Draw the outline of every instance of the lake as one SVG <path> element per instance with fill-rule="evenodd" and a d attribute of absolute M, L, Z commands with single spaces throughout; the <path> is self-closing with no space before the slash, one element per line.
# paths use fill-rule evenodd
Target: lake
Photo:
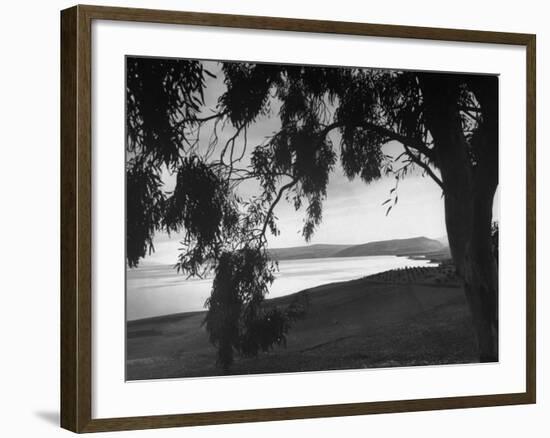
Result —
<path fill-rule="evenodd" d="M 134 269 L 127 269 L 127 293 L 126 297 L 127 319 L 132 320 L 175 313 L 204 310 L 204 304 L 211 291 L 212 279 L 186 279 L 169 265 L 144 265 Z M 428 260 L 414 260 L 406 257 L 390 256 L 364 256 L 358 257 L 324 258 L 280 261 L 276 278 L 270 289 L 269 297 L 283 296 L 309 288 L 325 284 L 351 280 L 397 268 L 421 266 L 433 266 Z"/>

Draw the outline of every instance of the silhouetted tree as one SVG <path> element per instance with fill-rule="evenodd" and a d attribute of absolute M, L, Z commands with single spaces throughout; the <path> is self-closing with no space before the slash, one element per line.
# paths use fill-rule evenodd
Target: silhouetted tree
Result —
<path fill-rule="evenodd" d="M 266 233 L 279 234 L 273 208 L 284 198 L 298 210 L 305 205 L 303 236 L 308 241 L 322 220 L 322 206 L 330 174 L 339 160 L 348 178 L 360 177 L 367 184 L 388 173 L 402 179 L 414 166 L 419 168 L 443 190 L 449 244 L 458 275 L 464 280 L 465 292 L 474 319 L 481 361 L 496 360 L 498 355 L 497 272 L 491 242 L 492 204 L 498 181 L 498 80 L 495 76 L 388 71 L 369 69 L 238 63 L 220 63 L 225 86 L 214 109 L 209 114 L 204 106 L 205 77 L 211 75 L 199 61 L 128 59 L 127 116 L 128 264 L 133 267 L 152 247 L 152 236 L 157 229 L 184 233 L 177 268 L 196 277 L 211 269 L 216 273 L 206 321 L 211 341 L 218 346 L 220 364 L 227 368 L 233 359 L 233 350 L 252 355 L 283 341 L 293 311 L 284 311 L 272 318 L 262 304 L 275 268 L 266 251 Z M 275 115 L 280 121 L 280 129 L 261 144 L 248 145 L 246 130 L 260 119 Z M 260 182 L 261 195 L 242 200 L 238 194 L 239 183 L 252 179 Z M 161 188 L 160 173 L 167 170 L 178 175 L 175 191 L 168 195 Z M 385 155 L 381 146 L 393 140 L 404 146 L 398 158 Z M 201 145 L 200 129 L 210 131 L 208 147 Z M 334 131 L 341 133 L 339 145 L 333 144 L 330 135 Z M 266 337 L 256 339 L 252 327 L 260 328 Z M 226 141 L 219 140 L 222 129 L 231 133 Z M 398 200 L 393 190 L 388 212 Z M 243 160 L 250 148 L 250 162 Z"/>

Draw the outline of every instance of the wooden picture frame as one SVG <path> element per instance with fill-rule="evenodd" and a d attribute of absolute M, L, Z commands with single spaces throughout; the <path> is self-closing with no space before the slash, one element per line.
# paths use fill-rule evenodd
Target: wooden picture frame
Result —
<path fill-rule="evenodd" d="M 508 405 L 536 403 L 536 244 L 535 240 L 536 212 L 535 102 L 536 90 L 535 67 L 536 35 L 525 34 L 324 21 L 155 10 L 85 6 L 80 5 L 61 11 L 61 427 L 76 432 L 90 432 L 297 419 Z M 526 221 L 527 225 L 526 248 L 526 391 L 518 393 L 323 405 L 215 412 L 92 419 L 92 231 L 92 159 L 91 152 L 92 130 L 92 98 L 91 81 L 92 59 L 92 24 L 93 20 L 103 20 L 207 26 L 363 36 L 497 44 L 522 46 L 526 48 L 526 138 L 527 164 Z"/>

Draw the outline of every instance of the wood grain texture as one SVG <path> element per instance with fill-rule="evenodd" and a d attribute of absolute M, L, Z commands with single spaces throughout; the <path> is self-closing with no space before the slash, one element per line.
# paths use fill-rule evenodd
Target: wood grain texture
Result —
<path fill-rule="evenodd" d="M 78 403 L 78 390 L 76 364 L 77 341 L 76 272 L 74 261 L 77 255 L 76 242 L 77 231 L 76 226 L 76 134 L 77 129 L 76 110 L 76 43 L 77 39 L 76 8 L 72 8 L 63 13 L 61 19 L 61 139 L 61 227 L 60 231 L 61 241 L 60 253 L 61 257 L 61 342 L 60 346 L 61 364 L 61 392 L 60 396 L 61 410 L 61 426 L 74 431 L 77 427 L 76 418 L 76 407 Z"/>
<path fill-rule="evenodd" d="M 80 6 L 82 11 L 95 19 L 106 19 L 110 20 L 192 25 L 270 30 L 358 35 L 394 38 L 405 38 L 503 44 L 526 45 L 532 36 L 527 34 L 439 28 L 343 22 L 286 18 L 189 12 L 93 6 Z"/>
<path fill-rule="evenodd" d="M 526 202 L 527 206 L 526 215 L 527 232 L 526 241 L 526 296 L 526 329 L 527 367 L 526 371 L 527 379 L 526 386 L 528 394 L 532 403 L 536 403 L 536 270 L 536 36 L 532 34 L 526 44 L 526 76 L 527 80 L 526 101 L 526 119 L 527 123 L 526 132 L 526 173 L 527 177 L 526 188 Z"/>
<path fill-rule="evenodd" d="M 91 22 L 82 12 L 80 7 L 74 7 L 62 12 L 61 17 L 61 418 L 62 427 L 79 432 L 91 421 L 91 274 L 91 150 L 91 47 L 90 42 Z"/>
<path fill-rule="evenodd" d="M 536 86 L 535 69 L 536 41 L 534 35 L 496 32 L 324 21 L 281 18 L 89 6 L 76 6 L 61 12 L 61 426 L 75 432 L 89 432 L 280 420 L 478 407 L 534 403 L 536 399 L 536 241 L 536 170 L 535 139 Z M 526 286 L 527 318 L 527 348 L 526 391 L 522 393 L 330 405 L 139 417 L 99 419 L 92 419 L 92 257 L 92 218 L 91 75 L 91 20 L 110 20 L 305 32 L 499 44 L 525 45 L 527 53 L 527 136 L 526 140 L 527 154 L 527 282 Z"/>

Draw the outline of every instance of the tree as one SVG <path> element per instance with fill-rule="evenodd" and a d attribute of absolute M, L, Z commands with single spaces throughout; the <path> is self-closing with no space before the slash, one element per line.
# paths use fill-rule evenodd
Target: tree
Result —
<path fill-rule="evenodd" d="M 297 210 L 305 206 L 303 236 L 308 241 L 322 220 L 322 208 L 330 173 L 339 161 L 347 176 L 369 183 L 388 173 L 402 179 L 413 167 L 419 168 L 442 189 L 449 244 L 458 275 L 464 280 L 464 288 L 476 330 L 481 361 L 492 361 L 498 358 L 497 275 L 491 240 L 492 204 L 498 181 L 498 80 L 494 76 L 391 71 L 370 69 L 239 63 L 220 63 L 225 87 L 211 113 L 204 108 L 205 79 L 213 75 L 198 61 L 128 59 L 127 118 L 127 159 L 128 208 L 128 240 L 128 264 L 133 267 L 152 247 L 152 237 L 156 230 L 185 233 L 176 268 L 190 275 L 199 276 L 209 269 L 216 273 L 206 321 L 212 342 L 218 346 L 218 360 L 226 369 L 232 361 L 234 350 L 251 355 L 283 341 L 291 321 L 300 313 L 296 308 L 269 310 L 262 304 L 276 267 L 267 254 L 266 232 L 278 234 L 274 208 L 283 199 L 293 203 Z M 248 145 L 247 130 L 262 117 L 278 117 L 281 127 L 262 144 Z M 250 199 L 240 199 L 238 185 L 250 179 L 260 182 L 261 194 Z M 167 170 L 177 174 L 177 184 L 172 194 L 163 192 L 160 174 Z M 398 158 L 385 155 L 382 146 L 392 140 L 404 146 Z M 251 335 L 260 325 L 265 336 L 260 340 Z M 340 136 L 339 146 L 330 139 L 336 130 Z M 225 141 L 220 141 L 219 132 L 232 131 Z M 201 130 L 210 131 L 207 148 Z M 250 147 L 250 163 L 244 158 Z"/>

